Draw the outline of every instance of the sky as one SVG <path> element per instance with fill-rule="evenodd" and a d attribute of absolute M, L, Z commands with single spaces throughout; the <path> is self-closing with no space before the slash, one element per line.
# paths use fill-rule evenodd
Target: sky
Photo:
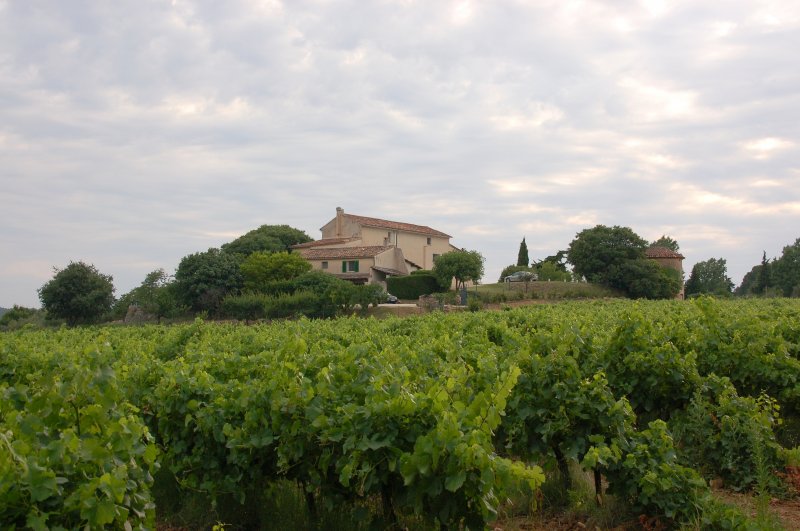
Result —
<path fill-rule="evenodd" d="M 160 267 L 172 274 L 183 256 L 219 246 L 263 224 L 289 224 L 316 239 L 339 205 L 349 213 L 430 226 L 453 236 L 453 245 L 481 252 L 486 260 L 485 282 L 495 281 L 503 267 L 514 263 L 523 236 L 534 260 L 565 250 L 578 232 L 598 224 L 628 226 L 649 242 L 666 234 L 679 241 L 687 276 L 696 262 L 723 257 L 736 284 L 763 256 L 774 257 L 800 236 L 800 3 L 795 0 L 438 1 L 280 0 L 227 1 L 143 0 L 96 1 L 0 0 L 0 306 L 39 306 L 37 289 L 71 261 L 84 261 L 113 277 L 118 297 L 141 283 L 147 273 Z"/>

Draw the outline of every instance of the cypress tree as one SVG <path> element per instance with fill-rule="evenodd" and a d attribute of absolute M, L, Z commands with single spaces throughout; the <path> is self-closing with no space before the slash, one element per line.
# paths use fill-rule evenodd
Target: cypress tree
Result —
<path fill-rule="evenodd" d="M 529 261 L 528 249 L 526 243 L 524 236 L 520 245 L 517 262 L 516 266 L 528 267 Z"/>

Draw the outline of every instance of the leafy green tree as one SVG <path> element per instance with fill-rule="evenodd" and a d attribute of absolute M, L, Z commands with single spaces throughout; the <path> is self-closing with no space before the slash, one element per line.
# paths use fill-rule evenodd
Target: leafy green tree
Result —
<path fill-rule="evenodd" d="M 160 323 L 162 318 L 174 317 L 181 314 L 186 308 L 179 303 L 174 281 L 163 269 L 157 269 L 147 274 L 142 284 L 124 295 L 115 304 L 114 311 L 115 317 L 122 318 L 126 316 L 129 307 L 133 305 L 139 306 L 146 314 L 156 318 Z"/>
<path fill-rule="evenodd" d="M 523 267 L 528 267 L 530 261 L 529 258 L 527 245 L 524 236 L 518 252 L 517 264 L 515 265 Z"/>
<path fill-rule="evenodd" d="M 175 274 L 175 290 L 179 303 L 184 304 L 194 311 L 205 311 L 216 313 L 223 298 L 229 294 L 238 292 L 242 286 L 242 281 L 239 258 L 235 254 L 225 253 L 215 248 L 211 248 L 207 251 L 196 253 L 186 256 L 181 260 Z"/>
<path fill-rule="evenodd" d="M 244 288 L 256 291 L 262 291 L 271 282 L 293 279 L 311 270 L 311 264 L 300 255 L 285 252 L 273 253 L 259 251 L 249 255 L 242 263 L 240 267 L 244 283 Z"/>
<path fill-rule="evenodd" d="M 785 297 L 800 297 L 800 237 L 793 244 L 783 248 L 782 255 L 774 264 L 774 270 L 775 284 L 779 287 Z"/>
<path fill-rule="evenodd" d="M 539 264 L 547 262 L 551 263 L 559 270 L 563 272 L 567 272 L 566 264 L 567 264 L 567 250 L 559 250 L 555 255 L 551 255 L 543 259 Z"/>
<path fill-rule="evenodd" d="M 292 245 L 314 241 L 305 232 L 286 225 L 263 225 L 258 228 L 250 231 L 236 239 L 221 246 L 222 251 L 233 254 L 239 254 L 246 257 L 255 252 L 278 252 L 289 251 Z"/>
<path fill-rule="evenodd" d="M 610 274 L 609 286 L 624 291 L 628 297 L 635 298 L 658 299 L 667 299 L 674 298 L 679 292 L 682 285 L 681 275 L 677 270 L 661 266 L 653 260 L 642 258 L 630 260 L 623 263 Z"/>
<path fill-rule="evenodd" d="M 644 251 L 647 246 L 647 242 L 627 227 L 597 225 L 591 229 L 586 229 L 577 234 L 575 239 L 571 242 L 567 252 L 568 261 L 572 264 L 576 274 L 584 277 L 591 282 L 618 287 L 615 283 L 619 280 L 619 271 L 622 265 L 629 261 L 644 258 Z"/>
<path fill-rule="evenodd" d="M 727 275 L 726 259 L 722 258 L 718 259 L 712 258 L 708 260 L 696 263 L 693 267 L 689 278 L 685 287 L 686 296 L 700 294 L 710 294 L 722 296 L 727 296 L 731 294 L 734 285 L 731 279 Z"/>
<path fill-rule="evenodd" d="M 737 296 L 747 296 L 752 294 L 756 283 L 759 270 L 761 266 L 757 265 L 744 275 L 744 276 L 739 286 L 735 288 L 734 294 Z"/>
<path fill-rule="evenodd" d="M 678 242 L 674 239 L 666 235 L 662 235 L 660 238 L 654 241 L 650 245 L 650 247 L 664 247 L 669 249 L 677 253 L 680 248 Z"/>
<path fill-rule="evenodd" d="M 439 256 L 434 263 L 433 271 L 442 286 L 449 286 L 451 282 L 455 277 L 457 290 L 465 286 L 466 281 L 478 281 L 484 275 L 484 258 L 478 251 L 452 251 Z"/>
<path fill-rule="evenodd" d="M 37 291 L 43 308 L 52 317 L 64 319 L 71 326 L 96 322 L 109 312 L 114 301 L 114 289 L 112 276 L 101 274 L 94 266 L 80 262 L 71 262 L 68 266 L 61 270 L 54 268 L 55 276 Z"/>

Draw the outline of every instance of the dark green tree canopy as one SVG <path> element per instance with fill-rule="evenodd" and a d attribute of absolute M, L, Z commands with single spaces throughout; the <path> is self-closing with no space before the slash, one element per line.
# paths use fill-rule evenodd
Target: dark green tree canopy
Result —
<path fill-rule="evenodd" d="M 773 267 L 773 273 L 775 285 L 781 290 L 783 296 L 790 297 L 800 297 L 800 237 L 794 243 L 783 248 L 781 257 L 776 260 Z"/>
<path fill-rule="evenodd" d="M 767 291 L 773 284 L 772 280 L 773 272 L 773 265 L 770 260 L 767 259 L 765 250 L 763 251 L 761 263 L 759 267 L 753 288 L 753 293 L 761 295 L 767 293 Z"/>
<path fill-rule="evenodd" d="M 582 230 L 571 243 L 567 251 L 567 260 L 572 264 L 576 275 L 585 277 L 588 281 L 608 285 L 613 285 L 613 277 L 618 276 L 618 270 L 625 263 L 629 261 L 644 258 L 644 251 L 647 246 L 647 242 L 627 227 L 597 225 L 595 228 Z"/>
<path fill-rule="evenodd" d="M 227 253 L 242 255 L 246 257 L 255 252 L 278 252 L 289 251 L 292 245 L 314 241 L 305 232 L 286 225 L 263 225 L 258 228 L 250 231 L 242 236 L 222 246 L 222 250 Z"/>
<path fill-rule="evenodd" d="M 662 235 L 660 238 L 654 241 L 650 245 L 650 247 L 664 247 L 669 249 L 677 253 L 680 248 L 678 242 L 674 239 L 666 235 Z"/>
<path fill-rule="evenodd" d="M 566 265 L 567 263 L 567 250 L 560 250 L 554 255 L 548 256 L 542 260 L 540 264 L 547 262 L 551 263 L 559 270 L 563 272 L 567 271 Z"/>
<path fill-rule="evenodd" d="M 727 275 L 727 271 L 726 260 L 722 258 L 717 259 L 713 258 L 708 260 L 696 263 L 693 267 L 689 278 L 685 287 L 686 296 L 700 294 L 711 294 L 721 296 L 727 296 L 731 294 L 733 287 L 733 282 Z"/>
<path fill-rule="evenodd" d="M 239 255 L 225 253 L 214 247 L 205 252 L 195 253 L 184 257 L 179 264 L 175 276 L 175 289 L 179 301 L 195 311 L 208 311 L 214 313 L 218 310 L 220 302 L 226 295 L 238 292 L 242 286 Z"/>
<path fill-rule="evenodd" d="M 735 290 L 735 294 L 738 296 L 746 296 L 753 295 L 761 267 L 761 265 L 755 265 L 749 272 L 745 274 L 740 285 Z"/>
<path fill-rule="evenodd" d="M 456 289 L 464 288 L 466 281 L 478 281 L 484 275 L 484 258 L 478 251 L 452 251 L 439 256 L 436 260 L 432 271 L 437 278 L 441 286 L 449 286 L 454 277 L 456 281 Z"/>
<path fill-rule="evenodd" d="M 50 316 L 63 319 L 71 326 L 96 322 L 109 312 L 114 301 L 114 289 L 112 276 L 102 274 L 92 265 L 81 262 L 71 262 L 67 267 L 61 270 L 54 268 L 55 277 L 43 285 L 38 291 L 42 306 Z"/>
<path fill-rule="evenodd" d="M 529 258 L 527 245 L 524 236 L 520 245 L 518 253 L 517 264 L 515 265 L 522 267 L 528 267 L 530 261 Z"/>

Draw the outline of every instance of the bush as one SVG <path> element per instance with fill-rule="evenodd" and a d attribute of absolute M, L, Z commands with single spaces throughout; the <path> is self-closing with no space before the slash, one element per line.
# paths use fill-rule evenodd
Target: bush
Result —
<path fill-rule="evenodd" d="M 297 291 L 290 294 L 267 295 L 262 293 L 256 293 L 250 292 L 239 295 L 225 297 L 221 305 L 221 311 L 224 316 L 240 320 L 273 319 L 302 316 L 311 317 L 328 317 L 335 314 L 335 309 L 330 306 L 325 296 L 306 291 Z"/>
<path fill-rule="evenodd" d="M 403 277 L 393 277 L 387 278 L 387 290 L 394 295 L 402 299 L 417 299 L 421 296 L 444 291 L 434 275 L 430 272 L 417 271 L 411 275 Z"/>
<path fill-rule="evenodd" d="M 249 292 L 239 295 L 229 295 L 221 302 L 221 312 L 223 316 L 233 318 L 239 320 L 252 320 L 261 319 L 266 317 L 266 308 L 269 301 L 274 297 L 260 293 Z"/>
<path fill-rule="evenodd" d="M 300 291 L 305 291 L 314 293 L 322 297 L 328 295 L 338 288 L 351 285 L 349 282 L 338 278 L 331 274 L 320 271 L 310 271 L 290 280 L 281 280 L 265 283 L 258 292 L 271 296 L 288 295 Z"/>
<path fill-rule="evenodd" d="M 9 310 L 0 317 L 0 329 L 15 329 L 32 322 L 37 321 L 41 321 L 43 312 L 37 309 L 14 305 L 12 309 Z"/>
<path fill-rule="evenodd" d="M 306 291 L 299 291 L 289 295 L 279 295 L 275 297 L 269 297 L 265 305 L 265 313 L 267 318 L 273 319 L 304 316 L 311 317 L 324 317 L 324 309 L 323 298 L 317 294 Z"/>

